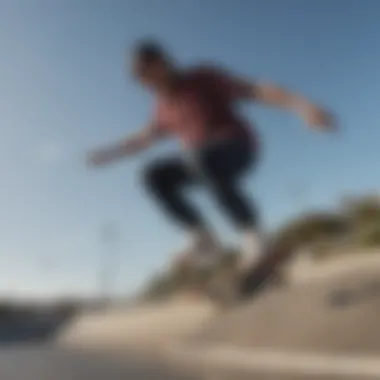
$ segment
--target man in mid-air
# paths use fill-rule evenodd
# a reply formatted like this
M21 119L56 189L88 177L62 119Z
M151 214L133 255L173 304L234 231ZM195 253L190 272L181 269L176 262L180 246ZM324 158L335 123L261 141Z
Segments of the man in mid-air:
M184 190L192 186L199 186L208 190L216 203L241 235L241 258L240 267L243 272L252 268L265 253L265 239L262 234L257 210L239 187L239 180L256 166L259 156L260 145L253 127L237 110L237 103L244 101L261 103L291 111L300 117L312 128L328 131L334 127L329 113L304 97L274 85L242 78L218 67L210 65L203 65L187 68L179 67L171 56L161 45L153 41L142 41L136 45L133 54L133 72L136 79L144 86L151 90L157 101L151 122L139 132L110 147L95 150L90 154L89 163L95 166L102 165L125 156L135 154L168 137L177 137L184 147L182 154L170 155L155 160L145 167L143 174L145 186L165 212L185 230L190 239L190 244L180 256L182 264L195 265L217 260L222 251L217 238L206 223L200 211L189 200Z

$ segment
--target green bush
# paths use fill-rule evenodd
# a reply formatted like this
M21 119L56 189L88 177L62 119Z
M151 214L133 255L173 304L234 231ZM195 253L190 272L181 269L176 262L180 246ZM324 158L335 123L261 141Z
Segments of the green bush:
M371 226L361 233L359 237L359 242L362 246L369 247L380 247L380 223L379 223L372 226Z

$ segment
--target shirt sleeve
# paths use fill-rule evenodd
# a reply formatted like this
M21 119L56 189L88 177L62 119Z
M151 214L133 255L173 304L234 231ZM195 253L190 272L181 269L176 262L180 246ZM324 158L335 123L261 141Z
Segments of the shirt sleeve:
M244 78L233 74L227 70L222 69L213 67L205 69L204 74L208 79L209 83L221 93L225 95L232 100L241 100L245 98L252 97L254 87L252 81L247 80Z

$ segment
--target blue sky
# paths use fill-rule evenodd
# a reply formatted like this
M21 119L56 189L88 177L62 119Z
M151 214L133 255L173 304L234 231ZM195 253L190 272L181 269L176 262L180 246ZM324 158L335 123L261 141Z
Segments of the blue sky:
M172 224L164 220L145 197L139 185L139 169L147 159L179 148L172 142L148 153L99 172L88 172L83 163L84 154L89 148L124 136L142 126L148 118L152 100L149 94L138 87L126 73L126 49L137 37L154 35L165 41L182 63L190 64L200 59L216 59L227 67L254 78L269 79L299 91L334 109L339 114L342 130L340 136L325 136L310 132L294 115L258 106L245 107L244 111L255 120L263 140L265 154L258 170L248 178L247 187L261 206L264 222L270 228L305 207L328 207L336 202L341 194L376 190L380 184L377 167L380 157L379 141L380 51L378 42L380 2L373 0L321 0L315 1L293 0L218 0L128 0L124 1L88 0L0 0L0 170L2 177L0 192L0 295L37 296L45 297L71 293L94 294L100 259L108 251L118 255L115 291L120 294L134 290L153 271L160 267L181 243L182 235ZM194 194L195 199L206 211L215 228L230 242L236 236L205 194ZM109 224L117 225L119 236L112 246L102 242L102 229ZM296 191L305 192L303 199L295 200Z

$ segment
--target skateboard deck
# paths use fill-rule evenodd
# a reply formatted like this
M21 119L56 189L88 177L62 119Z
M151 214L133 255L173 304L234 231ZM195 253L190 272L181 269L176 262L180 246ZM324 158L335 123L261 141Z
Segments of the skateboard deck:
M269 285L273 284L281 277L279 272L283 264L289 256L289 251L284 250L269 253L260 261L243 274L237 274L235 267L226 272L221 274L216 278L210 281L207 288L207 297L218 306L222 309L230 308L238 305L252 299L266 289Z

